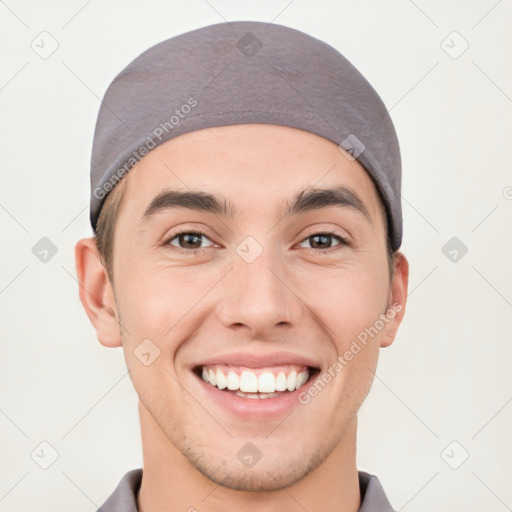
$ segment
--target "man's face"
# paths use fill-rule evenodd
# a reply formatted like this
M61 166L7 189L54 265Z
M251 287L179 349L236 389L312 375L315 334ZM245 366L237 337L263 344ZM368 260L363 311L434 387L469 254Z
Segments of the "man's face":
M335 144L319 136L291 128L266 125L243 125L208 129L181 136L151 151L127 177L127 187L116 224L113 264L115 312L123 328L121 334L126 360L140 403L143 437L151 436L162 457L181 457L214 481L228 487L250 490L271 490L295 483L324 461L329 454L355 436L356 414L370 387L384 331L378 334L305 405L297 398L342 356L361 332L374 325L392 297L387 264L384 223L374 185L361 165L342 154ZM232 371L250 386L264 373L261 383L297 386L293 370L311 378L296 391L283 391L269 398L248 398L205 382L201 375L217 375L220 370L233 388L237 384ZM172 191L209 193L228 206L225 213L173 206L162 194ZM286 215L287 209L302 191L341 188L343 197L361 201L359 206L310 201ZM157 348L160 354L150 365Z

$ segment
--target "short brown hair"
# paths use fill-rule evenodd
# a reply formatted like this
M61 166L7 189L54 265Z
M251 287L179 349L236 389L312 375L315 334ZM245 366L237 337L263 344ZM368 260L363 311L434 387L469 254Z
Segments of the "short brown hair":
M111 283L113 283L113 255L115 231L114 229L126 188L127 179L122 179L118 185L111 191L105 200L99 215L94 236L96 245L103 265L106 270Z

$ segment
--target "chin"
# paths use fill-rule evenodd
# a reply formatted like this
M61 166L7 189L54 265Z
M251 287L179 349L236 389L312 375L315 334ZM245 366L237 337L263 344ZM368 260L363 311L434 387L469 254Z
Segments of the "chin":
M251 467L246 467L238 458L236 454L231 458L225 455L217 456L212 452L211 447L204 447L192 446L184 442L179 449L193 467L214 483L222 487L240 491L261 492L271 492L281 490L294 484L301 480L323 462L328 455L328 449L325 454L319 445L314 453L308 453L302 449L293 454L286 450L280 453L275 451L269 456L264 455Z
M278 491L293 485L302 479L316 467L316 464L311 461L307 463L303 461L291 460L282 461L278 464L263 464L262 460L258 463L258 467L240 469L240 464L237 459L230 463L216 468L209 466L196 464L195 467L205 476L215 483L223 487L239 491L260 492L271 492Z

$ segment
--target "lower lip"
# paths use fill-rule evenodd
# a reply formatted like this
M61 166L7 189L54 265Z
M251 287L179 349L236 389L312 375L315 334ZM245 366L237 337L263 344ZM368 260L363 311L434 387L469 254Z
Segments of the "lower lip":
M265 420L276 419L290 414L295 407L302 405L299 401L299 394L304 390L311 385L312 377L300 388L292 392L286 392L276 397L263 399L255 398L244 398L232 393L223 391L207 383L198 376L194 374L199 381L203 389L213 401L235 416L241 418L248 420Z

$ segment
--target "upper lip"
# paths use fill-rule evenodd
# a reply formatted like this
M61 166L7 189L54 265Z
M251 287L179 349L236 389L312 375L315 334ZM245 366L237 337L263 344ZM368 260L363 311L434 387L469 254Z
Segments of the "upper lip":
M280 351L281 352L272 352L264 354L256 354L253 352L246 352L228 353L211 357L193 365L194 368L207 365L224 364L235 366L242 366L250 368L258 368L290 364L302 366L306 366L318 369L321 365L312 359L303 355Z

